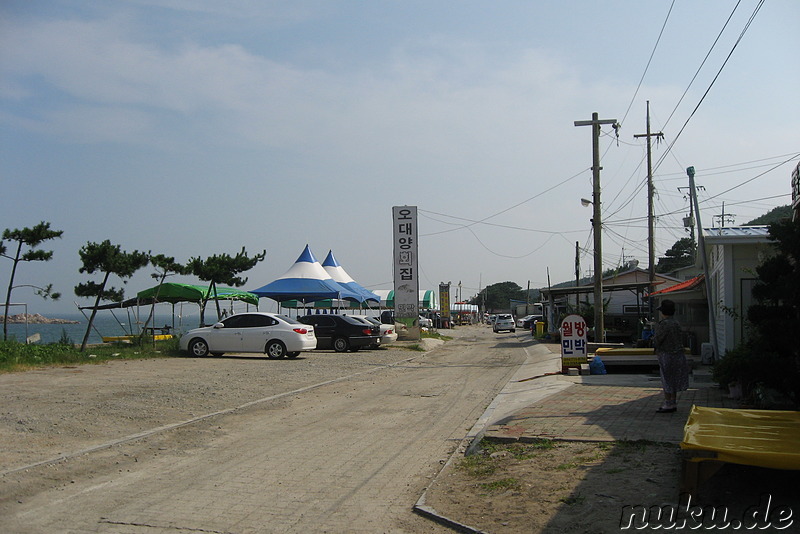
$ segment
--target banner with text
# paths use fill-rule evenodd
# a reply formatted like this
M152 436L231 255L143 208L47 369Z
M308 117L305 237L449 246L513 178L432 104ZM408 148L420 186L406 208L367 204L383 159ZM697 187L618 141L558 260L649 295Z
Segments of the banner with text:
M394 294L395 320L407 327L398 332L399 339L414 340L420 340L419 313L419 297L417 229L417 206L394 206L393 210L394 268Z

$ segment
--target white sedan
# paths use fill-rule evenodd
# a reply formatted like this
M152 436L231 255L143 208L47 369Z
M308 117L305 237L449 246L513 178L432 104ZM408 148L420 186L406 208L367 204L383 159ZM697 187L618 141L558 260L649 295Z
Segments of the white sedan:
M240 353L244 352L255 353L265 353L269 358L276 359L285 357L296 358L301 352L315 350L317 342L313 326L303 324L284 315L262 312L250 312L233 315L209 327L204 327L191 330L180 338L180 348L197 357L203 357L209 354L220 355L227 352Z
M372 317L364 317L369 321L374 324L380 326L381 345L386 345L397 341L398 335L395 329L394 325L382 324L378 318Z

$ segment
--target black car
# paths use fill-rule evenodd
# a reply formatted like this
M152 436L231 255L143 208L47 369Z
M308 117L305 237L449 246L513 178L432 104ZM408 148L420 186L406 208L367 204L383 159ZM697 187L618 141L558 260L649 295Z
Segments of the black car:
M532 329L537 321L541 321L543 316L541 315L529 315L524 318L522 326L524 329L528 330Z
M314 331L317 338L317 349L332 349L337 352L356 351L364 347L380 345L380 328L376 325L368 325L349 316L331 315L309 315L298 317L298 321L305 324L314 326Z

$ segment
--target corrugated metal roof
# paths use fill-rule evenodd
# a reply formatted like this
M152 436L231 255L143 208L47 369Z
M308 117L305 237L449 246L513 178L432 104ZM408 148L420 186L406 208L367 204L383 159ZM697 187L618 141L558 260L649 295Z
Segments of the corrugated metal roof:
M704 236L708 244L712 244L736 242L767 242L769 234L767 226L742 226L738 227L704 228Z
M649 296L662 295L660 294L671 293L681 291L687 291L695 289L700 286L704 279L704 275L700 275L696 277L681 283L671 286L667 288L650 293Z

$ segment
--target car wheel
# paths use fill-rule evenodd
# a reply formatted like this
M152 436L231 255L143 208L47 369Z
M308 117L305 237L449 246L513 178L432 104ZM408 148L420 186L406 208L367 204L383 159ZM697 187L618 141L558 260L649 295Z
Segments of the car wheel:
M287 358L293 359L298 357L300 353L300 351L295 351L291 352L288 352L287 354Z
M203 339L197 338L191 341L188 346L188 349L191 354L196 357L204 357L208 356L209 352L209 348L206 342Z
M333 340L333 349L337 352L346 352L350 347L349 341L345 338L340 337Z
M515 329L513 329L509 330L513 333L515 332Z
M265 348L265 352L270 359L279 359L284 357L287 355L287 351L285 345L280 341L275 340L268 343Z

